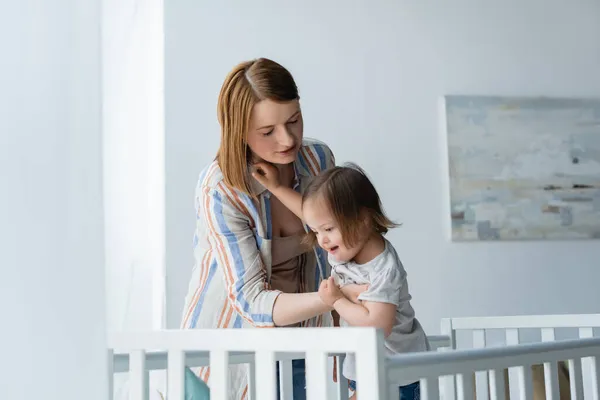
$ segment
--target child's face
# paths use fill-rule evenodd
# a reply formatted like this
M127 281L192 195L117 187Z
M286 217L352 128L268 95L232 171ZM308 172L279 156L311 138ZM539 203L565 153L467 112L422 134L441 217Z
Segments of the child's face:
M323 248L337 260L341 262L345 262L353 260L362 247L362 242L353 247L347 247L344 243L341 231L322 196L316 196L307 200L303 205L302 211L305 222L315 234L318 241L319 246Z

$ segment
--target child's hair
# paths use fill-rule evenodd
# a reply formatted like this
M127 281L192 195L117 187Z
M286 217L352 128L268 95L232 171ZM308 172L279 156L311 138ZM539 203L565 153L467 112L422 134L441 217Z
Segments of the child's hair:
M302 206L308 200L319 195L328 207L341 231L342 237L346 246L354 246L364 234L365 222L365 211L368 219L368 227L383 235L390 229L399 225L390 220L384 213L379 196L375 188L363 170L355 164L349 162L343 166L337 166L323 172L314 178L304 192L302 199ZM314 233L310 232L305 240L306 244L313 246L317 243Z

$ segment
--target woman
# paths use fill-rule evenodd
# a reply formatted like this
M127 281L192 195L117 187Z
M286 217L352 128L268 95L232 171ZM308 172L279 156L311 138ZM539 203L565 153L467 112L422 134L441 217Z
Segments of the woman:
M302 192L312 177L336 164L330 149L323 143L303 138L303 122L297 87L291 74L276 62L266 59L258 59L238 64L226 77L218 99L218 118L221 128L221 141L216 159L201 172L196 191L197 224L194 239L196 261L186 301L182 325L183 329L206 328L244 328L289 326L308 327L332 326L331 309L321 301L317 293L321 280L328 277L330 270L325 252L319 248L307 249L300 244L306 229L300 220L252 177L253 164L266 161L277 167L281 183ZM245 366L233 366L231 370L231 399L239 400L247 396L247 372ZM294 362L294 400L304 399L304 362ZM353 299L365 288L354 286L346 289L345 294ZM209 383L210 371L206 368L199 371L199 376Z

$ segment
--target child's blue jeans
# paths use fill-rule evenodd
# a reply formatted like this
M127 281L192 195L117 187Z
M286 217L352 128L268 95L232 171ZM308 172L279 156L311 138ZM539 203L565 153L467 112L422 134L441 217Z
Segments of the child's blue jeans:
M306 393L305 364L305 360L301 359L292 361L293 389L293 400L306 400ZM419 381L408 385L399 387L399 400L420 400L420 386ZM352 390L356 390L356 382L350 380L349 385ZM279 379L277 379L277 387L278 399L279 397ZM279 378L279 364L277 364L277 375Z
M399 387L399 400L420 400L420 382L414 382L414 383L407 385ZM356 390L356 381L350 381L349 386L352 390Z
M305 366L305 359L300 359L298 360L293 360L292 363L293 394L293 400L306 400L306 389ZM280 399L279 367L279 363L277 363L277 398Z

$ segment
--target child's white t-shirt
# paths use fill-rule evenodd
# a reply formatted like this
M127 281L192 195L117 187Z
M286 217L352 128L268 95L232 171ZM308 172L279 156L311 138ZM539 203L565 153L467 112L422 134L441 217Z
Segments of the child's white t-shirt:
M369 288L358 296L359 300L368 301L390 303L397 306L396 319L390 335L385 340L386 354L391 355L411 352L428 351L430 347L425 333L421 325L415 316L415 312L410 303L412 297L409 292L406 272L392 244L384 237L385 247L384 251L372 260L364 264L349 262L339 263L331 254L328 261L332 267L332 275L338 285L343 286L350 284L368 284ZM355 362L354 355L348 354L344 362L343 373L346 378L356 381ZM340 326L351 326L340 317ZM400 386L409 384L414 382L399 382Z

